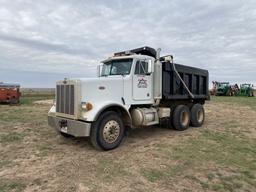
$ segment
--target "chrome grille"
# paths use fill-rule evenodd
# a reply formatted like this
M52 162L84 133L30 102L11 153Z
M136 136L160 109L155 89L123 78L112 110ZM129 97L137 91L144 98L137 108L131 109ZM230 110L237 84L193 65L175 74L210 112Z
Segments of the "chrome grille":
M74 93L74 85L69 85L63 84L61 85L57 85L56 90L56 112L61 113L72 115L74 115L75 100Z

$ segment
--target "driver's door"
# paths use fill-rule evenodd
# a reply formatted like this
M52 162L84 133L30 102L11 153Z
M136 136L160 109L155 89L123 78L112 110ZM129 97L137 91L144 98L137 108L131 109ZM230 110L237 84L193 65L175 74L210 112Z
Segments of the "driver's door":
M149 70L148 70L150 66L149 65L149 60L137 60L135 67L133 78L133 99L138 101L139 100L143 100L143 101L152 99L152 73L148 73Z

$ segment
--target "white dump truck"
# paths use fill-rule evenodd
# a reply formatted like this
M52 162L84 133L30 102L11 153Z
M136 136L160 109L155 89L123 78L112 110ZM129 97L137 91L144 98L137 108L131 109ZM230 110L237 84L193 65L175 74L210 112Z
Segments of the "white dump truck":
M190 126L200 127L203 123L205 118L204 107L205 100L209 99L208 84L209 79L207 70L186 66L174 63L172 55L160 56L160 49L155 49L148 47L144 47L126 51L116 53L102 62L98 69L99 76L95 78L88 78L66 79L56 82L56 95L55 102L48 114L48 124L53 127L64 136L85 137L90 137L91 142L94 147L101 150L110 150L119 146L123 139L127 129L151 126L163 123L167 128L173 128L180 131L186 129Z

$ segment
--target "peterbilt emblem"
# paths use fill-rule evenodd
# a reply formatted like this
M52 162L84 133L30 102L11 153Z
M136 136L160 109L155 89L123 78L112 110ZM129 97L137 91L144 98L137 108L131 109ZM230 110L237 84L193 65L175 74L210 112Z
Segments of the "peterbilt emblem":
M104 90L105 88L105 86L99 86L99 90Z
M140 88L147 88L147 80L142 79L138 79L138 83L137 87Z

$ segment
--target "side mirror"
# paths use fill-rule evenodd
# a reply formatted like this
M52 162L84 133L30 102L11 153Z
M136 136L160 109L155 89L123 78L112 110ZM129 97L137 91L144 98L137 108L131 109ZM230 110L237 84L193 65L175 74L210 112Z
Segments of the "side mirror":
M147 73L150 74L153 72L154 72L154 68L152 67L154 67L152 61L153 60L148 60L148 69Z
M100 77L102 72L103 65L101 64L97 66L97 76Z

